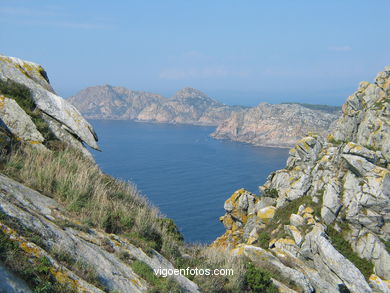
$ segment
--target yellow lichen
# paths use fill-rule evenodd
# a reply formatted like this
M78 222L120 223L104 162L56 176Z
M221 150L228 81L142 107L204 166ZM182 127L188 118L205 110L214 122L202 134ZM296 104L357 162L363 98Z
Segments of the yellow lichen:
M304 213L312 214L314 212L313 208L309 207L307 207L303 210L303 214Z
M287 245L295 245L295 241L293 239L287 238L281 238L277 240L275 244L277 243L281 243Z
M257 214L258 218L260 218L263 222L267 223L268 222L274 217L276 208L272 206L268 206L270 207L266 207L259 210Z

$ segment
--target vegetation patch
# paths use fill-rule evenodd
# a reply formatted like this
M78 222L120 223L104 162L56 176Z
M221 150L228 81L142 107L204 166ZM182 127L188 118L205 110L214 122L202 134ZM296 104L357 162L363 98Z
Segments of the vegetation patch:
M277 288L273 284L271 278L271 274L263 269L255 266L250 261L246 267L247 267L245 275L245 288L248 292L259 293L276 293L278 292Z
M274 198L278 198L279 194L278 196L278 192L277 189L272 188L268 188L264 190L263 195L263 196L268 197Z
M269 241L272 239L291 238L289 234L284 230L284 225L290 225L290 218L291 214L298 212L299 206L304 205L312 207L314 211L313 214L319 216L322 204L322 195L318 203L313 202L311 196L304 196L287 203L287 204L282 207L276 209L275 214L273 218L259 234L258 239L258 243L261 248L266 249L269 247Z
M370 276L373 272L373 264L369 261L365 259L361 258L353 251L351 246L348 241L344 239L342 233L338 232L332 227L328 226L326 231L331 241L333 246L345 257L355 265L361 272L368 281Z
M258 239L258 243L260 247L264 249L268 249L269 247L269 243L271 239L270 233L265 231L263 231L259 233Z
M183 292L180 286L171 278L167 277L165 278L156 276L151 268L145 263L141 261L137 260L130 264L135 273L141 277L145 280L150 284L151 288L148 292L161 293L176 293Z
M144 197L140 196L135 186L115 179L102 173L96 164L84 157L82 153L71 148L50 152L40 152L27 144L11 154L8 160L4 165L2 172L32 188L41 192L63 203L73 217L82 223L105 230L106 232L127 235L131 242L133 237L151 249L155 249L164 253L164 248L170 246L169 242L180 242L182 237L173 221L163 218L158 211ZM85 231L89 228L81 224L77 229ZM72 223L62 223L66 226Z

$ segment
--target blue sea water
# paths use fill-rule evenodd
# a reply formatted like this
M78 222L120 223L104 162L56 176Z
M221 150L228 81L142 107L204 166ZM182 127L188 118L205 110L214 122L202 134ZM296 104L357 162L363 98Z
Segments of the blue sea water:
M209 243L224 233L225 229L218 219L224 212L223 205L226 199L237 189L244 188L259 195L258 186L264 183L267 176L273 171L284 167L288 154L288 149L255 147L247 144L213 139L208 135L213 131L214 127L144 123L125 121L91 120L92 124L99 136L99 142L102 152L93 152L95 159L105 173L124 180L130 180L135 183L140 191L144 195L168 217L174 219L187 242Z

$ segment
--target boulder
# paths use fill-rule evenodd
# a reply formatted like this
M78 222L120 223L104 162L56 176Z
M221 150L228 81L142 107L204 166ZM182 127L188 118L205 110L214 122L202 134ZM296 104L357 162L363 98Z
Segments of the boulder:
M8 130L18 139L29 143L33 145L41 145L44 140L43 136L41 134L37 129L34 123L31 119L29 115L27 115L23 109L19 106L15 100L8 98L4 96L0 95L0 118L3 123Z

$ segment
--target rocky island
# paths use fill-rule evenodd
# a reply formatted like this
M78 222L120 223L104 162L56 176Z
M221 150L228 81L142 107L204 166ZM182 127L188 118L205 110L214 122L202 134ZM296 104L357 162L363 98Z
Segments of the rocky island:
M307 106L298 104L279 104L275 105L263 103L256 107L232 106L226 105L209 97L200 91L192 88L185 88L176 92L172 98L166 98L160 95L144 92L134 91L121 87L114 87L106 85L86 88L68 100L77 107L86 118L93 119L133 120L138 121L177 124L186 124L212 126L217 126L216 131L210 136L220 139L228 139L253 144L259 146L282 147L292 147L297 139L301 138L309 132L315 132L319 134L325 134L329 129L331 125L337 118L339 113L331 112L321 109L312 109Z

